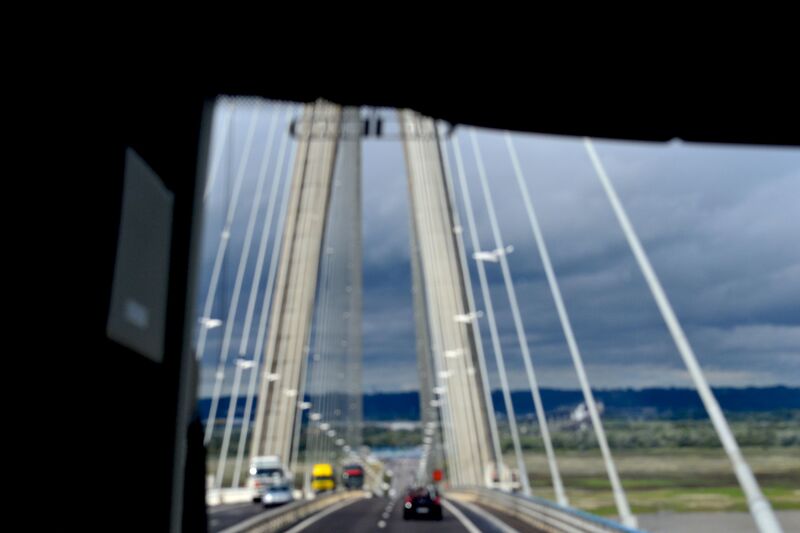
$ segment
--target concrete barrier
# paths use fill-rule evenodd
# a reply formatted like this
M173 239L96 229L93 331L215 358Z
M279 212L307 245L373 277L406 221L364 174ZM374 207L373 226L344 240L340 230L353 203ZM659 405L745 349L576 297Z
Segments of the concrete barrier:
M484 488L473 488L471 489L459 489L446 493L447 497L456 501L460 500L477 503L514 517L541 530L553 533L567 532L572 533L643 533L639 530L630 528L616 522L569 507L564 507L544 499L502 492Z
M223 504L236 503L251 501L253 490L246 488L226 488L224 489L207 489L206 494L206 501L207 505L212 506Z

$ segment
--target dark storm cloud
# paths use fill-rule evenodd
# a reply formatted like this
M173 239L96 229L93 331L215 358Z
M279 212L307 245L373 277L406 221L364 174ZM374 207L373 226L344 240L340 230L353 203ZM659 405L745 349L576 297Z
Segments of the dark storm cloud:
M800 151L792 149L596 141L596 147L712 385L800 384L800 208ZM592 383L599 387L688 385L684 368L602 190L580 139L515 134L515 144ZM397 141L367 141L363 146L364 390L410 390L417 385L409 248L408 194L402 147ZM577 382L501 133L480 131L479 138L505 243L516 247L509 259L531 351L542 386L576 388ZM234 147L221 157L230 178L220 180L207 204L198 309L202 308L224 215L225 200L249 122L247 112L234 120ZM487 269L503 347L514 388L526 386L520 351L499 266L489 263ZM248 166L242 200L236 217L215 313L227 313L259 163L254 155ZM469 136L461 129L458 134L483 249L494 247ZM492 385L498 386L486 317L480 320ZM233 336L240 338L252 273L246 277ZM270 115L266 112L259 118L254 154L263 152ZM217 361L223 328L209 336L208 360ZM484 309L474 262L469 260L477 307ZM254 268L260 232L260 220L248 263L248 273ZM265 272L255 309L260 312ZM454 152L448 149L451 166L455 169ZM277 138L271 165L277 164Z
M795 246L800 219L795 205L800 189L800 153L787 150L608 142L595 143L660 277L712 383L737 385L798 382L800 315L800 247ZM580 140L524 136L516 144L576 332L594 382L599 386L673 385L686 381L681 363L590 166ZM560 326L552 319L554 311L502 138L496 134L482 135L481 148L488 168L504 238L516 248L510 262L535 359L541 360L542 373L564 374L570 360L563 345L558 349ZM464 133L460 137L484 248L492 247L483 201L480 197L472 150ZM487 265L493 286L493 301L507 306L498 266ZM501 311L498 321L506 335L508 353L518 355L509 313ZM760 341L747 343L744 339L758 331Z

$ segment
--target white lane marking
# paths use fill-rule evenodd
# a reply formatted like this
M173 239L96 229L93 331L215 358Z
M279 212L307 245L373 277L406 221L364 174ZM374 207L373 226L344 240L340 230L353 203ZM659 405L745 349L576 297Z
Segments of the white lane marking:
M322 511L311 516L285 532L286 533L298 533L324 517L358 501L362 500L359 498L352 498L354 499L345 500L339 503L333 505Z
M481 533L474 523L467 518L461 511L448 501L443 499L441 503L447 510L457 518L469 533Z
M459 504L475 514L479 515L499 531L503 533L519 533L517 530L509 526L493 515L484 508L480 508L469 502L459 500Z
M377 524L379 528L385 528L386 526L386 522L382 520L380 522L379 520L378 524Z

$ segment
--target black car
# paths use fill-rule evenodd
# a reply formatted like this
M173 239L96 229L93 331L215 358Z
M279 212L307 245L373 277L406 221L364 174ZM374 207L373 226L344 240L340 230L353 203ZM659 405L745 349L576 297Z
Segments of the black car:
M442 520L442 508L439 494L434 487L415 487L408 490L404 501L403 516L404 520L419 518L438 520Z

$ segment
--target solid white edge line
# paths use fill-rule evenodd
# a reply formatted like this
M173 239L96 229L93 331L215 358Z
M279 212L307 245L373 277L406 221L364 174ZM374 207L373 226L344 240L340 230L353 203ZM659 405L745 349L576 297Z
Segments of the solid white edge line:
M356 502L360 501L364 498L352 498L333 505L324 510L312 515L285 532L286 533L296 533L301 531L308 527L322 518Z
M443 499L441 504L452 514L453 514L469 533L481 533L480 529L477 528L474 523L470 520L454 505L447 500Z
M458 504L464 507L468 510L480 516L488 522L495 528L503 533L519 533L519 531L509 526L503 522L484 508L480 508L469 502L461 500L458 500Z

